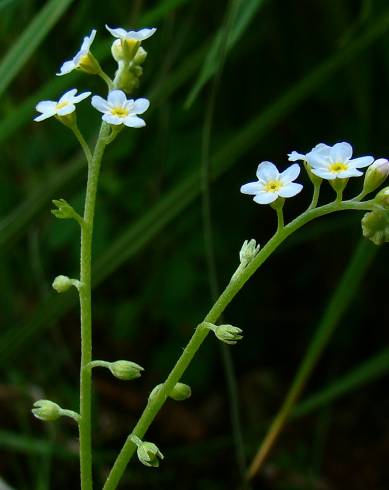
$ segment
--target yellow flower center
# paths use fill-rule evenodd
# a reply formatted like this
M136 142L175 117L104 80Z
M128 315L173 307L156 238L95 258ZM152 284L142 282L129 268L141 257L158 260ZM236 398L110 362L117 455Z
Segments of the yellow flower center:
M276 192L280 190L280 189L283 185L281 181L277 180L270 180L272 181L269 181L265 184L264 189L268 192Z
M119 106L117 107L113 107L111 110L111 114L120 118L124 118L124 117L128 116L129 112L128 109Z
M56 109L59 110L67 106L70 103L67 101L62 101L64 102L60 102L56 104Z
M348 165L346 163L340 162L336 162L331 164L330 163L329 170L333 173L339 173L348 169Z

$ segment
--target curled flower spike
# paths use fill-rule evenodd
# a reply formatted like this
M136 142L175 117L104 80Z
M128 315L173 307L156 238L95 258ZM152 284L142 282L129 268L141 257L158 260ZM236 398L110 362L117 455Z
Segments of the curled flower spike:
M326 180L345 179L363 175L363 172L357 169L369 166L375 159L371 156L365 156L352 159L353 149L349 143L345 142L341 142L331 146L323 144L318 144L315 148L305 155L300 154L296 152L289 153L289 160L304 159L308 164L313 174Z
M78 89L72 89L64 94L58 101L42 101L37 104L36 109L41 114L34 118L34 121L40 122L53 116L65 116L70 114L75 111L76 107L74 106L89 96L92 92L86 92L76 95Z
M149 100L144 98L135 99L127 99L125 93L121 90L114 90L109 93L107 101L99 96L93 96L91 102L93 107L103 113L102 119L106 122L113 125L119 125L124 124L125 126L137 128L143 127L146 125L145 121L137 116L139 114L143 114L148 108L150 104Z
M72 60L67 61L63 63L60 69L60 72L55 75L60 76L67 74L76 69L79 69L85 60L88 65L88 56L90 53L90 49L95 37L97 31L93 28L89 36L84 37L84 39L80 49L73 58Z
M259 165L256 173L258 180L257 182L253 182L243 185L240 190L242 193L247 194L254 195L253 200L259 204L269 204L273 202L279 197L285 198L294 196L302 190L303 186L300 184L292 182L299 176L300 168L298 164L294 164L287 168L284 172L280 173L273 163L266 161Z
M156 28L144 28L137 31L127 31L122 28L111 28L106 24L106 29L115 37L119 39L126 40L131 40L142 41L147 39L153 35L156 31Z

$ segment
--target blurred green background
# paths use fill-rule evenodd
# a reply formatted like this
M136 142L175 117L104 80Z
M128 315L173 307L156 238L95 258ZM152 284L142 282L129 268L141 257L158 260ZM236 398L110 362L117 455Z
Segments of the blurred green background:
M213 0L179 0L95 2L91 0L0 0L0 289L0 421L0 488L44 490L78 488L77 432L70 420L45 425L32 418L30 409L34 400L47 397L72 410L78 408L79 324L76 292L57 296L49 286L56 274L77 275L79 255L78 230L75 223L57 220L50 214L51 198L65 198L81 212L86 178L85 163L71 132L53 120L38 124L32 122L38 100L55 99L72 87L104 95L102 81L78 72L62 78L54 77L62 62L72 57L91 28L99 30L92 50L110 75L116 67L110 55L111 37L103 26L158 27L157 33L143 44L149 54L138 95L150 97L153 106L145 115L148 126L140 131L124 130L108 150L104 161L96 217L94 249L94 358L110 360L130 359L147 368L143 377L131 383L120 382L101 369L94 373L94 411L95 481L99 489L124 439L141 412L149 392L169 372L196 325L210 308L215 280L206 258L213 255L219 288L225 286L238 262L238 252L244 239L256 238L262 246L275 230L275 212L238 193L241 184L253 180L258 162L269 159L285 169L289 150L306 152L318 142L350 141L358 155L388 156L389 4L384 0ZM283 490L321 489L382 490L389 487L389 433L387 377L389 362L387 325L388 251L362 240L359 213L333 215L312 223L282 246L253 278L226 311L224 320L244 329L245 339L232 348L222 350L214 338L208 339L183 379L193 387L193 397L184 403L168 402L147 435L162 449L166 457L159 471L132 462L120 488L142 489L179 487L200 490L239 489L243 460L250 461L283 400L311 341L307 372L312 372L300 403L252 488ZM100 117L86 101L78 107L79 125L87 140L94 141ZM311 188L304 175L305 192L286 203L288 219L302 211L310 201ZM204 213L204 178L209 177L210 213ZM353 178L347 189L348 196L358 193L363 182ZM321 201L332 199L332 190L325 184ZM239 406L230 403L234 384L239 396ZM204 240L204 223L210 223L210 232Z

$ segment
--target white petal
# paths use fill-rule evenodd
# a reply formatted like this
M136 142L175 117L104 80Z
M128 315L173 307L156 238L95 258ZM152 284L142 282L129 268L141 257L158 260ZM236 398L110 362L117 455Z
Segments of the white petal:
M357 177L363 175L363 172L359 171L358 170L353 168L349 168L348 170L345 170L336 174L337 179L338 178L342 178Z
M77 92L77 89L72 89L66 92L66 93L62 95L58 102L60 103L65 101L72 100Z
M277 180L279 176L279 172L274 164L268 161L264 161L258 166L256 174L258 179L263 182L266 182L270 180Z
M91 105L96 109L101 112L106 113L104 112L109 112L110 109L108 104L106 100L99 96L96 96L96 95L92 97L91 101Z
M281 188L278 192L279 196L282 197L286 198L295 196L297 194L302 190L303 186L300 184L291 182Z
M256 182L252 182L242 185L240 189L240 192L244 194L254 195L258 193L263 191L263 186L264 185L257 181Z
M350 160L349 163L351 165L355 168L362 168L368 166L372 163L373 163L374 159L372 156L363 156L365 157L360 157Z
M60 68L60 72L55 74L58 76L61 76L69 73L75 69L76 67L73 61L73 60L69 61L64 62Z
M119 38L125 38L127 33L124 28L111 28L107 25L105 25L106 28L114 37Z
M73 103L77 103L85 99L91 95L91 92L86 92L82 93L78 94L80 95L74 96L72 101Z
M136 100L135 101L133 105L133 110L134 114L142 114L145 112L146 112L150 105L150 101L148 99L144 98L140 98Z
M40 101L36 106L36 110L39 112L44 113L54 111L55 113L56 102L52 101Z
M82 45L80 49L81 52L86 53L89 51L92 44L94 40L96 34L96 30L94 29L93 29L90 34L89 36L84 37L84 39Z
M324 152L320 150L313 150L306 155L306 160L311 167L316 168L327 168L330 163L328 155Z
M316 145L311 151L316 151L323 154L323 153L327 153L328 155L330 148L331 150L331 146L328 145L323 143L320 143Z
M303 154L299 153L296 151L292 151L292 152L288 154L288 160L294 162L300 160L305 160L306 158L307 157Z
M116 106L122 107L127 101L127 99L125 93L121 90L114 90L109 93L108 98L108 102L111 106L118 107Z
M76 108L74 104L69 104L64 107L58 110L57 113L58 115L63 116L67 115L75 111Z
M138 31L128 31L126 35L127 39L135 39L141 41L142 41L150 37L156 32L156 28L144 28Z
M333 180L336 178L336 174L335 174L324 168L312 168L311 170L313 174L314 174L324 179L329 180Z
M49 118L55 115L55 111L51 111L53 112L46 112L34 118L34 121L39 122Z
M134 116L127 116L127 117L123 119L123 123L128 127L138 128L146 126L146 124L144 120L138 117Z
M343 142L335 144L331 149L330 148L329 155L330 157L333 162L346 162L351 159L353 151L352 147L349 143Z
M268 204L275 201L278 197L278 193L262 191L263 192L257 193L253 199L256 203L261 204Z
M102 117L103 120L108 123L114 125L119 125L123 124L123 118L118 118L120 117L110 114L105 113Z
M293 164L280 174L280 180L281 180L283 184L287 184L293 181L297 178L300 173L300 168L299 164Z

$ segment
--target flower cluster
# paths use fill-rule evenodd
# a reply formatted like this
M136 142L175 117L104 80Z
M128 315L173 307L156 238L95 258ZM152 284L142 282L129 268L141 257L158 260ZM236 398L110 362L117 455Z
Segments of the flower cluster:
M353 148L348 142L340 142L332 146L322 143L318 144L309 152L305 154L294 151L288 154L289 161L294 162L299 160L303 162L311 178L320 182L323 179L332 182L334 186L337 181L342 185L346 184L348 178L364 175L360 169L371 165L374 161L374 157L368 156L353 158ZM272 162L262 162L257 169L257 181L246 184L241 187L241 193L254 195L253 201L260 204L270 204L280 198L285 198L294 196L302 190L302 185L292 182L299 176L300 168L296 162L281 173ZM372 166L373 172L368 172L365 181L365 194L379 187L375 183L381 182L380 175L386 175L389 164L386 159L379 159ZM367 180L372 182L374 178L374 186L370 183L367 190L366 184Z
M113 81L105 74L98 62L91 52L91 47L97 32L94 28L89 35L85 37L79 50L72 59L63 63L57 75L62 76L76 70L100 76L109 85L109 92L107 100L97 95L93 96L91 100L92 106L102 113L102 120L113 126L140 128L145 126L145 121L138 116L146 111L150 104L146 98L132 99L127 99L126 92L132 92L138 85L142 70L141 65L146 58L147 53L141 46L141 42L155 34L156 28L145 28L138 31L127 31L122 28L113 28L106 26L107 30L116 38L112 45L112 52L118 64L118 69ZM76 104L91 95L91 92L85 92L77 95L77 89L68 90L58 101L45 100L38 103L36 109L40 114L33 119L38 122L54 116L63 123L72 127L75 123L75 114Z

